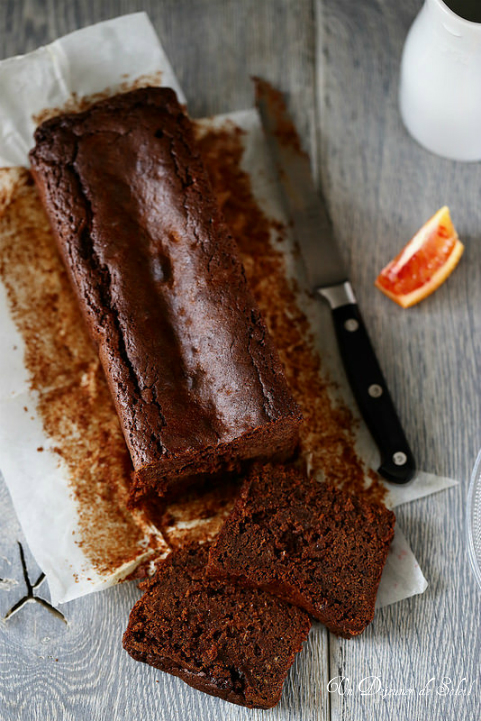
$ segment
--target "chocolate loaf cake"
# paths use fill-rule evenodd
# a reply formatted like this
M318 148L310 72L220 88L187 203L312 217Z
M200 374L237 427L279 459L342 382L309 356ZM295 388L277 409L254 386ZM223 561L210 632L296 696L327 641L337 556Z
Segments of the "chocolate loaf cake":
M295 467L256 464L244 483L241 493L210 551L208 573L220 577L235 578L247 585L265 589L305 609L334 633L347 638L360 634L373 619L377 591L393 534L395 515L384 506L369 504L351 495L309 478Z
M42 124L35 133L36 146L31 152L32 171L62 255L108 379L135 471L131 500L135 503L151 490L161 495L182 485L184 479L237 466L241 460L291 454L296 444L301 414L287 387L280 361L247 284L236 246L220 215L207 175L195 146L191 124L170 88L146 88L104 100L82 113L57 117Z
M208 549L204 546L196 546L172 553L153 579L145 583L146 592L132 609L123 641L124 647L133 658L179 677L194 688L234 703L251 707L270 708L279 701L287 673L308 634L311 624L307 613L258 589L250 589L231 583L207 578L205 571Z

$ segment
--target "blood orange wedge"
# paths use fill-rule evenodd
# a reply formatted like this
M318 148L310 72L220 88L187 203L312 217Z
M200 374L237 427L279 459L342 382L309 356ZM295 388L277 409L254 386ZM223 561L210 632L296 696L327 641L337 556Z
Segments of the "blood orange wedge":
M423 226L406 246L381 272L374 283L386 295L404 308L414 305L431 294L444 282L454 269L459 261L464 249L463 245L459 239L452 223L448 207L444 206Z

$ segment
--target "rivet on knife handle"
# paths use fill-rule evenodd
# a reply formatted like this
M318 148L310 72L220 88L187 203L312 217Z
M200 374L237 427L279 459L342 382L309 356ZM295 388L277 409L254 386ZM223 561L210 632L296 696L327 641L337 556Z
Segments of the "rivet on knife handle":
M401 425L383 375L373 349L351 287L348 282L333 287L318 289L318 293L327 299L330 303L341 356L352 390L365 421L379 449L381 456L381 465L378 472L389 481L399 484L407 483L413 478L416 469L414 459Z

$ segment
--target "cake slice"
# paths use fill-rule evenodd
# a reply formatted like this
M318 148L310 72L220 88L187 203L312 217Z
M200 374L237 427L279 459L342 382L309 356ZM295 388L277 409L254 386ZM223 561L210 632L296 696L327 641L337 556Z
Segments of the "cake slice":
M310 478L292 466L256 464L244 482L241 493L210 551L208 572L216 577L233 578L247 585L262 588L305 609L334 633L347 638L360 634L373 619L377 591L394 531L395 515L383 505L374 505Z
M189 479L238 467L245 459L290 456L296 445L301 414L288 388L279 358L247 283L236 246L223 220L194 140L192 126L170 88L145 88L103 100L84 112L56 117L43 123L35 132L36 144L30 155L33 173L55 237L108 381L135 471L131 500L135 504L151 491L161 495L181 489Z
M128 626L123 638L124 649L134 658L179 677L194 688L234 703L250 707L269 708L278 703L287 673L309 632L311 624L307 613L259 589L249 589L230 582L207 578L205 570L209 549L204 546L192 546L171 554L154 578L142 586L147 590L131 611Z

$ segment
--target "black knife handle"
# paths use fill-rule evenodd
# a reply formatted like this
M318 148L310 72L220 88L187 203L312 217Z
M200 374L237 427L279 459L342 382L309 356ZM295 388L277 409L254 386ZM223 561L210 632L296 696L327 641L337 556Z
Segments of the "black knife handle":
M381 465L378 472L389 481L398 484L405 484L413 478L416 470L415 462L400 422L357 304L353 303L332 309L332 313L343 363L354 395L364 419L379 449L381 456Z

